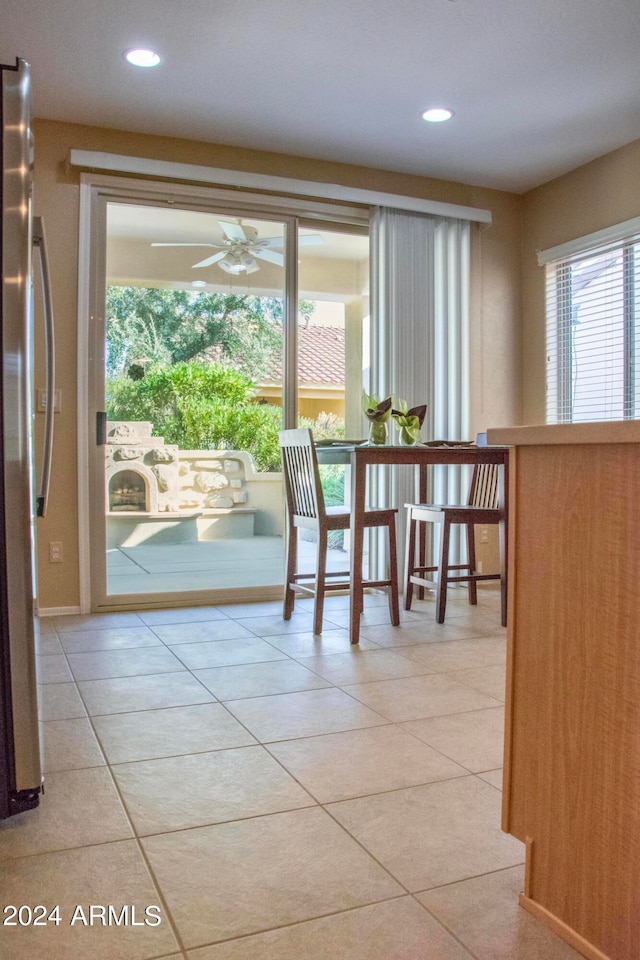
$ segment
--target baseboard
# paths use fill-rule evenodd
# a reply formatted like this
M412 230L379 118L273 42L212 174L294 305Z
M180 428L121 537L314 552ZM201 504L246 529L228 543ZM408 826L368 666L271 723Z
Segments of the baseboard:
M67 606L69 607L38 608L37 612L39 617L43 618L67 615L79 615L81 611L80 606Z
M610 960L610 958L561 920L545 908L521 892L519 899L520 906L539 919L588 960Z

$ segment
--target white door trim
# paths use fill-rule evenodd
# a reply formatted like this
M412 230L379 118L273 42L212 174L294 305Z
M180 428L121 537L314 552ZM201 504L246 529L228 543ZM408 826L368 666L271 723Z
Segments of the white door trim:
M77 348L77 452L78 474L78 534L80 614L90 613L91 606L90 569L89 475L88 446L88 422L87 413L89 401L88 379L89 375L89 334L90 288L91 212L93 188L90 182L84 180L80 186L79 213Z
M91 490L98 467L90 452L95 449L92 431L96 431L93 414L99 399L95 394L99 385L92 373L92 358L98 349L98 344L92 342L94 334L95 291L92 286L97 262L104 262L104 250L97 249L96 214L99 203L121 200L126 202L165 201L175 198L179 202L228 207L250 206L256 213L261 212L263 198L243 194L240 201L236 191L219 191L209 188L82 174L80 186L79 225L77 358L78 380L77 398L78 474L78 525L80 613L88 613L98 605L100 609L106 608L106 557L97 558L92 550L91 533L96 521L92 516ZM369 213L347 207L337 207L315 203L298 205L298 217L333 218L335 223L351 224L356 228L367 222ZM255 588L231 588L225 591L225 602L281 597L282 586L260 587L260 597L255 596ZM124 595L114 602L112 610L166 605L167 600L151 594L146 595ZM296 216L291 206L277 198L269 198L268 211L271 216L277 214L290 232ZM210 591L190 591L183 603L208 603L223 602ZM287 281L297 290L297 261L294 253L289 252L286 267ZM285 298L286 314L295 317L294 300L291 295ZM172 595L168 600L173 605L181 605L180 595ZM295 344L295 330L291 333L291 323L287 323L288 337ZM105 585L102 590L96 590L98 580Z

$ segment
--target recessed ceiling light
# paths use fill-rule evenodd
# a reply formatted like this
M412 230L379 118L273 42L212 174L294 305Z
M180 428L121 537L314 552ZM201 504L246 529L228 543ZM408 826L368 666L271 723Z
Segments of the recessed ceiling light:
M131 64L140 67L148 68L157 66L161 62L161 58L159 54L153 50L140 48L127 50L124 55L126 60Z
M422 115L422 117L425 121L437 123L451 119L454 115L454 111L448 108L440 107L427 109Z
M201 288L206 287L207 283L203 280L195 280L191 282L192 287Z

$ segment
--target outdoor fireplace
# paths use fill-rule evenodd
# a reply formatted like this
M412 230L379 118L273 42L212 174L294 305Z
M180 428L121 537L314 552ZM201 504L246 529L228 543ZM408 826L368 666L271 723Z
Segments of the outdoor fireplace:
M152 436L152 424L148 422L109 422L107 426L107 443L105 453L107 509L109 513L171 513L179 511L179 464L178 449L176 445L165 444L163 438Z
M110 477L108 494L109 500L108 509L112 512L134 511L139 512L148 512L149 508L146 479L137 471L130 469L122 469Z
M105 502L109 547L130 546L158 537L164 542L184 542L190 539L207 540L255 536L254 520L259 511L249 501L248 482L254 483L258 502L274 503L273 512L280 516L280 474L257 474L251 456L243 451L221 450L197 450L181 451L176 444L165 444L163 438L152 435L152 423L145 421L110 421L107 425L107 442L105 446ZM277 520L274 524L276 535L281 535Z

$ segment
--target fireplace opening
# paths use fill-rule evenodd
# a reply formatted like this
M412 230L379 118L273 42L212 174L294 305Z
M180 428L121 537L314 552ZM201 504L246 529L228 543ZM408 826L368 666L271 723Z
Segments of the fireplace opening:
M109 510L113 512L133 511L138 512L147 512L146 482L144 477L136 471L130 470L122 470L112 476L109 485Z

